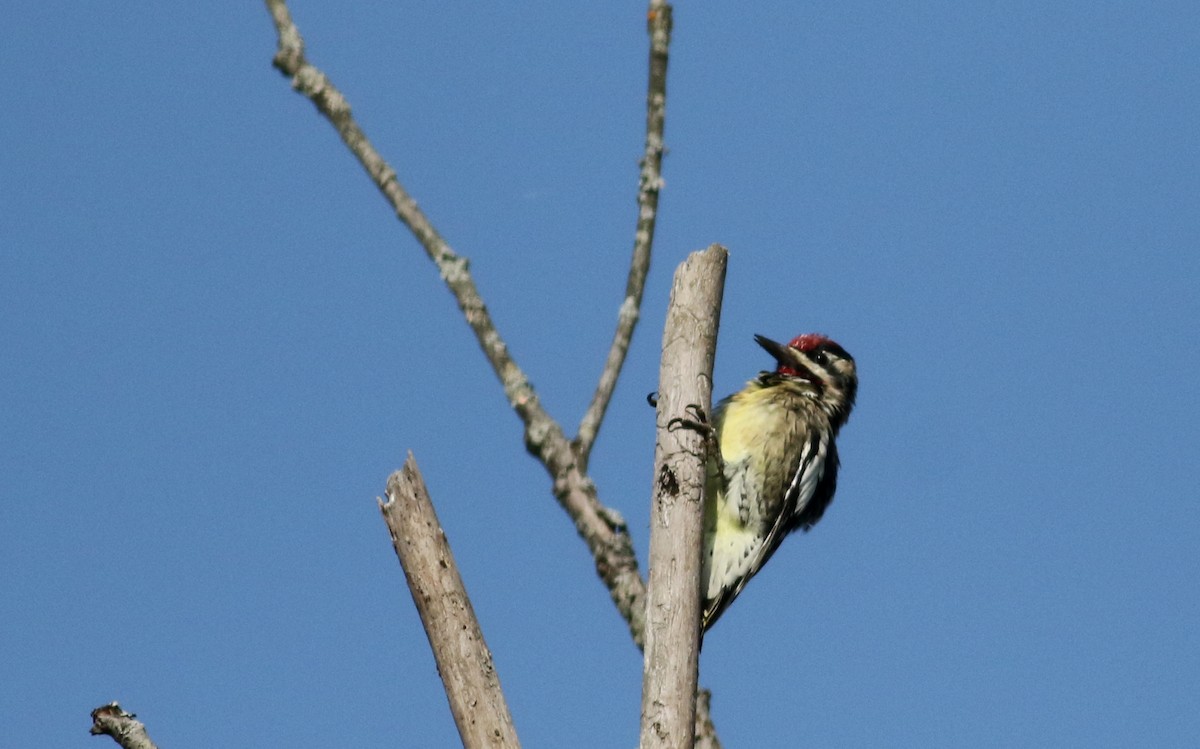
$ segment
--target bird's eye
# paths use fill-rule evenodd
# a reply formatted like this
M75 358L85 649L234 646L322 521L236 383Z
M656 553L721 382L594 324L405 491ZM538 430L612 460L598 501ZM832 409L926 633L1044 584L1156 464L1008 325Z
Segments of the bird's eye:
M817 363L823 365L828 365L829 361L827 354L823 351L818 350L811 354L811 358Z

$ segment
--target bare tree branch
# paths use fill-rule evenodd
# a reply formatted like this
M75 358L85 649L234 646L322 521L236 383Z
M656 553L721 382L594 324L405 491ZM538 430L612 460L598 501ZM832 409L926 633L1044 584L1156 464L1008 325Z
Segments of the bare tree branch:
M492 659L452 554L411 451L402 469L392 474L387 483L387 502L380 500L380 508L389 529L393 545L407 579L410 590L431 645L457 727L465 749L520 747Z
M616 334L596 394L581 427L580 450L569 442L560 426L542 408L528 379L510 356L470 276L467 259L456 254L443 239L354 120L348 102L326 75L306 60L303 39L288 10L286 0L265 0L278 34L278 46L273 63L318 110L331 123L403 223L409 228L441 273L502 385L509 403L523 421L526 448L542 463L552 479L552 491L592 554L597 573L628 626L635 645L641 650L644 636L646 585L640 574L629 532L620 513L600 503L595 486L586 471L586 461L613 390L637 320L654 231L658 194L661 184L662 126L665 109L665 79L672 10L664 0L651 0L648 20L651 39L646 148L639 185L639 213L634 253Z
M696 711L695 740L694 749L723 749L717 736L715 726L712 721L710 713L711 701L711 691L707 689L700 689L697 694Z
M641 749L692 749L696 724L696 700L700 635L700 578L706 458L710 443L705 422L710 408L712 373L728 251L716 244L705 250L691 254L675 273L664 333L660 375L650 548L641 739Z
M655 227L659 194L662 186L661 167L663 157L667 69L673 9L665 0L651 0L648 15L648 29L650 41L645 150L641 162L638 196L638 215L633 252L624 300L619 311L617 328L596 391L580 426L576 444L581 463L586 467L590 454L625 360L635 326L638 320L645 282L649 267Z
M486 357L502 383L508 401L524 423L526 448L541 462L552 478L554 495L571 518L593 556L598 573L640 648L643 624L645 584L640 575L629 533L620 514L600 503L594 485L577 461L576 455L560 426L545 412L526 376L511 358L468 271L468 261L451 249L400 183L394 171L377 152L352 117L349 104L325 74L306 61L303 40L283 0L266 0L280 38L273 64L292 80L293 88L312 101L320 113L330 121L402 221L417 238L457 300Z
M91 716L94 723L89 731L90 735L108 735L124 749L158 749L150 739L142 722L136 720L136 715L124 711L115 701L92 710Z

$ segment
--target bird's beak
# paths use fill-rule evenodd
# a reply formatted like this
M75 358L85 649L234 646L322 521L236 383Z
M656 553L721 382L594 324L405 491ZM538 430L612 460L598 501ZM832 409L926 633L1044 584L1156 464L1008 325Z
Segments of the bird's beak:
M775 358L777 362L791 364L794 360L794 356L790 355L788 347L761 335L755 334L755 342L759 345Z
M778 365L778 372L795 376L811 381L815 381L815 377L806 364L806 362L795 350L788 346L756 334L755 341L763 348L774 357Z

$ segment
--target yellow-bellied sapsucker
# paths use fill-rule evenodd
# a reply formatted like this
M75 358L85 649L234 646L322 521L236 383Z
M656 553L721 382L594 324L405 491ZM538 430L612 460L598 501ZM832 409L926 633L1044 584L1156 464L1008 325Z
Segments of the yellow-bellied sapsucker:
M834 496L839 462L834 438L849 416L857 391L856 362L839 344L820 334L800 335L784 345L758 335L754 339L778 362L775 370L762 372L738 392L720 402L714 410L712 424L721 459L709 454L702 562L703 626L707 631L778 548L785 536L798 529L809 530L822 516Z

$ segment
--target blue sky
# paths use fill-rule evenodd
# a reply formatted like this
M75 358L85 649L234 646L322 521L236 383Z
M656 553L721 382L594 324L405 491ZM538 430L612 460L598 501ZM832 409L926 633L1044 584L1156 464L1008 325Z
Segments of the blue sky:
M654 434L650 408L670 274L687 252L720 241L732 250L714 381L724 395L770 363L751 338L826 331L857 356L862 379L858 407L840 442L843 469L837 501L813 533L790 539L707 638L700 669L725 746L1188 746L1200 731L1200 625L1196 451L1200 236L1200 10L1190 2L933 3L679 3L668 85L666 183L642 323L591 464L603 500L626 514L644 561ZM642 664L539 465L524 454L518 423L436 272L323 120L270 66L276 37L260 3L7 3L0 55L7 82L0 154L0 601L0 697L11 745L90 746L88 711L114 698L146 720L160 746L329 746L455 746L458 736L374 499L409 448L415 452L459 561L526 747L635 746ZM626 279L643 131L646 44L643 4L293 3L311 58L343 89L365 129L451 244L466 257L504 337L551 412L573 433L596 382Z

